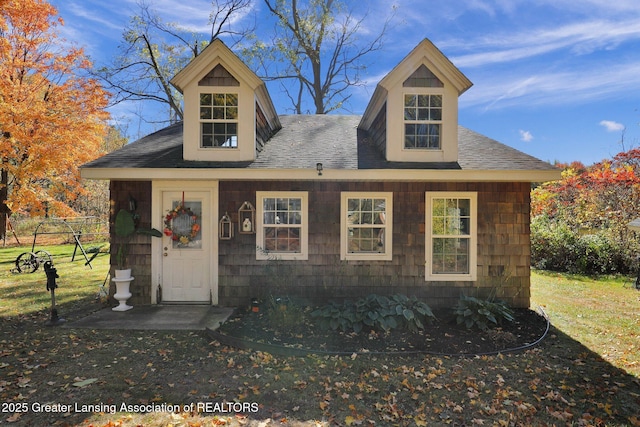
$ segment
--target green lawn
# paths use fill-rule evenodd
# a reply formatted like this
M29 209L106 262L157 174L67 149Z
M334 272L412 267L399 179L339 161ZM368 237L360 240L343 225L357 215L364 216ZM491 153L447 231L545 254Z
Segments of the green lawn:
M85 259L79 249L72 263L74 245L36 246L35 251L44 250L51 254L52 260L59 276L57 280L58 287L55 292L57 305L61 306L61 311L74 311L96 298L105 280L109 267L109 257L107 253L102 253L108 249L108 244L98 243L94 245L88 243L85 247L85 251L100 247L100 254L91 261L91 268L85 265ZM30 247L16 247L0 248L0 317L30 316L40 312L48 312L51 307L51 296L46 287L47 279L42 265L33 273L21 273L17 274L10 272L15 266L15 261L21 253L32 251Z
M547 272L534 272L532 276L531 307L541 306L555 326L616 366L640 377L640 292L633 287L635 278L621 277L611 277L591 278L583 276L562 274Z

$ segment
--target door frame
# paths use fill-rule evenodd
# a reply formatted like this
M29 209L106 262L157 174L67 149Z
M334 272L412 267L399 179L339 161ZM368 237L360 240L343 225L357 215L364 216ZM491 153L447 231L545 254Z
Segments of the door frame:
M210 201L209 209L211 226L208 235L210 242L209 262L211 267L209 281L209 285L212 305L218 305L218 222L219 210L218 205L219 181L205 181L153 180L152 185L152 227L160 230L164 229L164 212L162 211L163 195L164 191L182 191L187 192L191 191L208 192ZM162 275L163 239L151 239L151 257L152 261L151 270L151 304L158 304L158 290L163 280Z

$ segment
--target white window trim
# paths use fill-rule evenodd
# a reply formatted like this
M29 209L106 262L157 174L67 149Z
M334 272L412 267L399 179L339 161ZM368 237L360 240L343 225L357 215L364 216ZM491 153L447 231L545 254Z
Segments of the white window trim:
M395 87L390 89L387 101L387 132L386 157L387 161L411 162L451 162L458 161L458 94L453 86L445 82L445 88L421 88ZM430 94L443 96L443 105L441 131L441 149L416 149L404 148L404 94Z
M229 90L221 91L217 89L225 87L219 86L215 91L200 91L198 99L199 137L199 150L218 150L222 151L235 150L239 150L239 141L240 123L239 119L240 115L240 94L237 87L235 91ZM236 95L239 104L236 107L238 111L236 119L202 119L200 116L200 110L202 106L200 103L200 97L203 95L226 95ZM206 147L202 145L202 137L203 139L202 126L205 123L209 123L213 126L218 123L231 124L236 124L236 146L231 146L227 147L223 146L208 146ZM227 107L225 102L225 104L225 110Z
M425 281L477 281L477 275L477 192L426 192L425 196ZM433 199L445 198L470 199L470 237L469 261L470 265L468 274L434 274L432 270L432 207Z
M284 260L308 260L308 192L299 191L291 192L281 192L275 191L263 192L257 191L256 196L256 260L269 260L273 259ZM262 246L264 241L264 223L263 200L266 198L301 198L302 219L300 241L300 253L281 252L271 251L267 252L263 250Z
M392 260L393 236L393 192L341 192L341 199L341 260L379 260L388 261ZM385 229L385 252L381 253L350 253L348 250L348 230L349 226L347 221L348 201L349 198L372 198L385 199L386 212Z
M402 92L402 110L400 115L402 123L401 135L402 139L401 148L402 152L409 153L423 152L440 153L444 152L444 142L443 138L445 118L445 110L446 96L443 88L405 88ZM442 98L441 115L441 120L437 121L427 120L417 120L407 121L404 117L404 101L405 95L440 95ZM431 148L423 147L409 148L405 147L405 123L414 124L420 123L429 124L440 124L440 148Z

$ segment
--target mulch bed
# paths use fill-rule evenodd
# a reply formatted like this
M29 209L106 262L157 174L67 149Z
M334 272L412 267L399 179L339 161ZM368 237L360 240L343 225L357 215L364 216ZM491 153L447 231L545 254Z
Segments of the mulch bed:
M492 329L484 331L466 329L464 325L457 325L451 310L434 310L437 321L418 332L395 329L389 332L363 331L358 334L338 331L324 330L318 327L316 320L311 317L308 310L304 312L301 320L285 324L277 324L266 311L255 313L245 309L237 312L212 336L228 345L272 352L281 349L299 349L288 354L303 354L307 350L313 353L344 354L359 353L397 353L401 354L422 353L446 355L473 355L512 351L531 346L545 336L548 321L541 315L529 309L517 309L514 322L506 322Z

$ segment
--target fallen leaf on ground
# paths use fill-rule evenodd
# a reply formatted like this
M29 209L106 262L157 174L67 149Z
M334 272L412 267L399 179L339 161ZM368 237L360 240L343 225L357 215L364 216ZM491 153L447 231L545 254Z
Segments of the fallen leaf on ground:
M81 381L80 381L73 383L74 388L75 387L79 387L81 388L91 384L97 381L99 379L95 378L91 378Z

